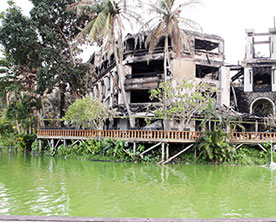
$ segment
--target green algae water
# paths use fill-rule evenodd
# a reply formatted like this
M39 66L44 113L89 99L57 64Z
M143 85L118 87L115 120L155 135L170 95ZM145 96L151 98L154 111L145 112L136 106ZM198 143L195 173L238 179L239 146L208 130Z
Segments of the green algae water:
M72 216L103 217L142 217L165 218L194 218L265 217L276 217L276 172L262 167L210 166L175 165L165 166L139 164L98 162L71 160L65 160L61 158L41 157L34 157L20 153L16 155L3 151L0 157L0 214L7 215L39 215Z

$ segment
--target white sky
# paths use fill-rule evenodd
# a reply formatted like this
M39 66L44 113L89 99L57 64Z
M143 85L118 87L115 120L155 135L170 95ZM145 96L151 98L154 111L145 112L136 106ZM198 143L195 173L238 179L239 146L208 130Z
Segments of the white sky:
M225 50L226 62L236 64L238 60L242 60L244 56L245 42L245 29L254 29L258 32L265 32L274 25L273 18L276 14L276 0L261 0L263 1L255 0L201 0L203 5L190 9L186 12L185 17L190 18L198 22L206 33L218 35L225 39ZM27 0L13 0L25 11L23 12L27 15L32 6ZM4 10L7 7L6 0L0 0L0 11ZM83 56L84 61L88 59L92 52L86 53Z

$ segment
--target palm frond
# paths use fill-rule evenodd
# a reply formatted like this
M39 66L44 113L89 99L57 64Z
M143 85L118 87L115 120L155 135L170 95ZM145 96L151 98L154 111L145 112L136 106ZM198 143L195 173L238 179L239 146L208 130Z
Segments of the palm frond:
M202 4L200 0L189 0L179 5L179 7L187 8L187 7L191 5Z

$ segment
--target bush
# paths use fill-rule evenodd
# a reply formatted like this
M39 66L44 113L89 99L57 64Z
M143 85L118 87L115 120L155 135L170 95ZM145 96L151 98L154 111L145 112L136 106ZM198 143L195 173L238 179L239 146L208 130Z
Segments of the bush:
M227 142L227 135L224 131L219 128L212 131L207 130L204 132L204 136L200 139L197 145L197 149L199 150L199 158L200 158L206 161L217 164L221 163L231 162L234 154L235 156L235 151L231 145Z

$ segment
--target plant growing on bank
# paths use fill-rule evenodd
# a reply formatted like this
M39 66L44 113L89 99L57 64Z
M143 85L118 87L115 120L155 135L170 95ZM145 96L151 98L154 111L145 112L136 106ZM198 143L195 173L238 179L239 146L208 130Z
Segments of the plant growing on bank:
M229 132L231 132L233 127L236 127L231 122L232 116L228 114L226 110L222 110L210 97L207 107L203 110L201 114L204 118L201 123L201 126L204 131L203 137L198 140L196 148L199 152L199 158L209 161L212 163L224 163L231 162L235 154L235 150L229 143Z
M89 128L98 129L103 127L104 123L107 119L111 119L115 114L115 111L101 103L99 99L88 96L82 99L78 99L71 105L69 107L63 120L67 121L72 125L79 129L80 127L85 128Z

